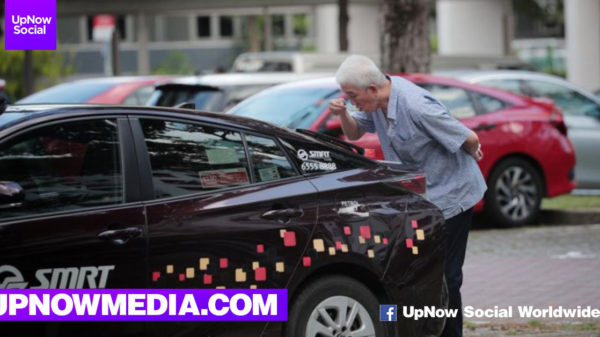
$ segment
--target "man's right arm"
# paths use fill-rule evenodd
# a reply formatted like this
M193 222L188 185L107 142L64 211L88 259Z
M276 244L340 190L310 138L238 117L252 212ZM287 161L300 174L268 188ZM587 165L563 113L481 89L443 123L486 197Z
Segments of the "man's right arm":
M329 107L333 114L339 117L342 127L342 129L346 137L350 140L356 140L360 138L365 133L356 121L348 112L346 109L345 104L343 99L330 100Z

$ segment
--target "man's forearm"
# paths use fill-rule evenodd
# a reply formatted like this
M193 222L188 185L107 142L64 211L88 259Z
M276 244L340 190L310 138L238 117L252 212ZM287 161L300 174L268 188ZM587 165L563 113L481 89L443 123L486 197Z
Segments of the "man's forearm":
M348 112L345 112L340 115L340 119L343 131L346 137L350 140L355 140L360 138L364 133L361 129L356 121Z

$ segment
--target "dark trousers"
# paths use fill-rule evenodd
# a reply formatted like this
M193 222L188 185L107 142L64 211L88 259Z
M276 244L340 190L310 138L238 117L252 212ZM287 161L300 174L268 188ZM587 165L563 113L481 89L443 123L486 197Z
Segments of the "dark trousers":
M441 337L453 337L462 336L463 321L462 314L462 305L460 289L463 281L462 267L464 262L469 229L471 225L473 209L472 208L446 220L447 243L446 244L446 256L445 275L448 287L449 295L449 309L458 309L458 314L456 318L447 318L445 327Z

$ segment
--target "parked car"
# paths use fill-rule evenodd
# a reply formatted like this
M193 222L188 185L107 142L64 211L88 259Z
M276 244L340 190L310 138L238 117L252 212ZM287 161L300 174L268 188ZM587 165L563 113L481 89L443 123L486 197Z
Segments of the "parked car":
M240 73L285 72L303 73L326 72L335 73L342 62L352 54L348 53L324 53L289 51L272 51L270 52L249 52L240 54L233 62L232 71ZM432 54L432 68L436 70L453 69L524 69L531 70L535 68L514 56L468 56L464 55L458 56ZM377 54L368 56L377 63L381 59Z
M214 74L188 77L175 80L170 83L159 85L147 103L148 106L164 106L168 107L179 106L191 107L201 111L221 112L227 110L244 99L258 92L274 85L311 78L328 76L325 74L318 73L308 74L298 74L282 72L280 73L240 74Z
M427 89L447 107L453 115L478 134L485 156L479 164L489 187L483 204L478 204L476 211L484 207L491 221L510 226L521 225L532 221L538 213L542 198L568 193L574 188L573 168L574 164L574 151L566 135L566 129L560 112L551 102L535 100L497 90L436 76L412 74L404 77ZM252 97L230 110L230 114L256 118L294 129L301 128L324 132L336 137L342 137L339 120L332 115L328 108L328 100L343 96L334 78L328 78L292 83L271 88ZM375 159L383 158L377 134L367 133L361 139L351 142L365 148L367 155Z
M445 73L467 82L480 84L532 97L543 97L551 99L562 109L568 130L568 135L576 150L576 161L575 174L578 189L593 189L600 190L600 163L597 159L600 148L600 98L596 97L591 93L586 91L559 77L538 73L518 71L462 71L464 72Z
M134 76L130 77L113 77L97 78L78 80L57 85L40 91L24 98L16 102L16 104L35 104L58 103L86 103L109 104L140 105L144 105L153 93L155 85L169 81L173 77L165 76Z
M441 211L423 197L425 182L418 170L395 163L379 163L354 153L360 148L309 131L295 132L267 123L242 117L163 108L104 106L35 106L10 106L0 117L0 271L10 271L15 282L0 281L0 286L13 288L44 287L37 270L71 270L109 266L104 285L90 276L77 283L58 278L49 287L164 288L288 288L289 306L288 322L207 322L84 324L56 323L38 334L73 335L214 336L253 336L318 337L320 329L369 336L438 336L443 326L443 319L399 319L396 325L379 321L379 304L447 307L447 298L443 276L444 222ZM29 323L25 328L34 329L40 326Z

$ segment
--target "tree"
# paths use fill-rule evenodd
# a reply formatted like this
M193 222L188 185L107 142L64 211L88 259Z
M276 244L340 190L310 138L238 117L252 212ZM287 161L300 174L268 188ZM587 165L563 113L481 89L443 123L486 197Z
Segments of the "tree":
M72 55L65 56L59 51L31 51L32 75L35 80L34 92L55 84L65 77L74 73L74 68L71 61ZM25 66L25 52L21 50L4 50L4 40L0 40L0 78L6 79L6 85L5 90L10 97L18 99L26 95L25 84L23 75Z
M338 28L339 34L338 39L339 37L339 50L343 52L348 51L348 35L347 33L349 20L348 9L348 0L338 0L339 18L338 22L339 24Z
M430 40L429 33L428 17L432 4L432 0L382 0L380 6L380 14L382 18L383 25L380 47L382 70L389 72L429 72L431 60Z

